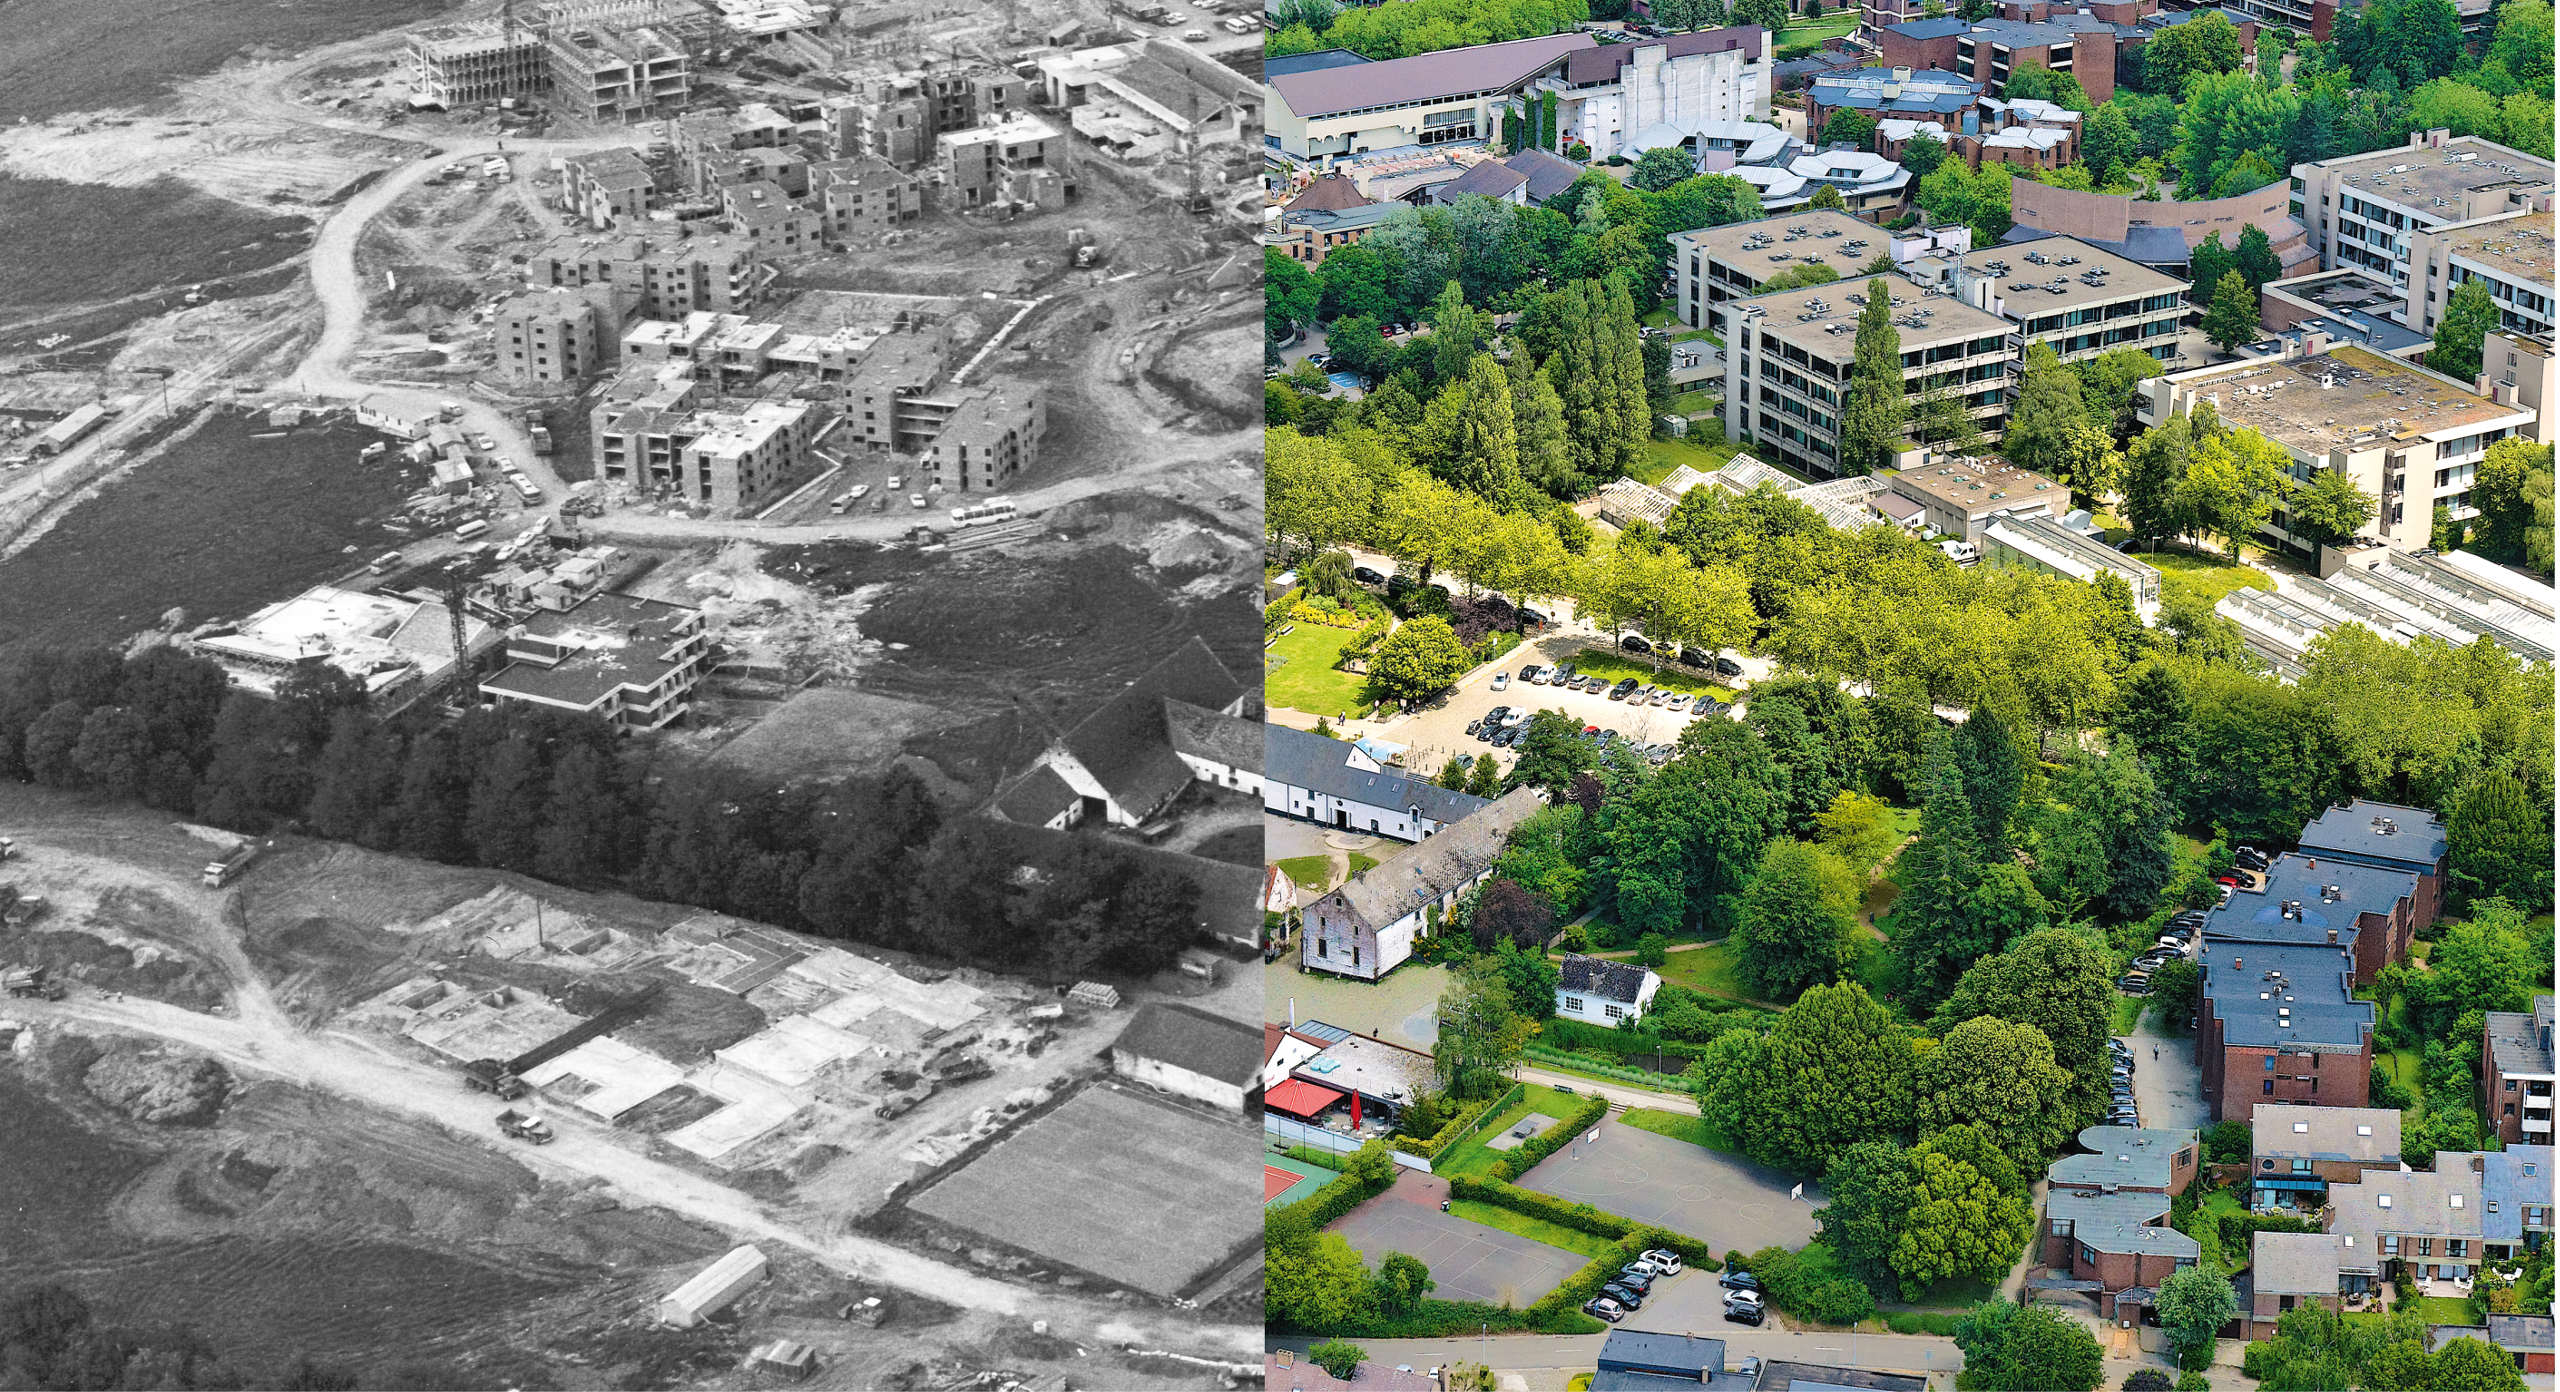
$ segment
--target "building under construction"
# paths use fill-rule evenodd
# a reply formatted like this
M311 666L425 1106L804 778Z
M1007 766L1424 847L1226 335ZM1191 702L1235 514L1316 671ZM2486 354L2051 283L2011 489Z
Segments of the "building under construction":
M693 0L566 0L541 6L531 23L517 17L512 8L500 19L412 41L411 56L416 100L446 108L545 95L561 112L594 121L647 119L680 109L690 97L696 50L713 35L718 21Z

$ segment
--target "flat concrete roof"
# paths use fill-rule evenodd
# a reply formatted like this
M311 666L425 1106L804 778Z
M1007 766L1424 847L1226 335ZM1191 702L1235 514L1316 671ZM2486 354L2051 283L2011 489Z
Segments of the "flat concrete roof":
M2479 427L2493 421L2529 413L2496 404L2446 380L2360 347L2338 346L2314 357L2244 363L2182 379L2195 394L2220 396L2219 413L2226 426L2247 426L2281 443L2315 455L2342 448L2356 450Z
M2028 243L1983 247L1960 258L1967 271L1990 278L1994 293L2004 301L2013 316L2027 318L2169 293L2184 293L2186 283L2157 270L2075 238L2057 235Z
M1728 319L1744 305L1763 310L1762 332L1792 342L1829 361L1850 361L1853 356L1855 330L1867 295L1868 280L1854 278L1809 289L1790 290L1727 303ZM1894 321L1903 351L1980 337L2006 337L2013 326L2006 320L1946 295L1930 295L1897 274L1879 276L1891 292Z
M1889 477L1898 491L1915 492L1962 512L2003 511L2034 500L2069 501L2066 488L2046 476L1992 458L1972 458L1942 465L1902 470Z
M1807 209L1784 215L1678 233L1669 238L1677 248L1695 249L1708 257L1731 264L1762 280L1783 274L1811 261L1827 264L1845 280L1852 278L1889 245L1890 237L1880 229L1837 209Z
M2436 198L2454 199L2467 192L2501 186L2550 187L2554 178L2554 164L2472 136L2453 139L2440 149L2399 147L2325 161L2313 167L2339 173L2343 186L2425 212Z
M2447 236L2447 252L2486 267L2508 278L2547 287L2555 282L2555 253L2560 251L2560 242L2554 242L2555 215L2550 212L2521 212L2468 224Z

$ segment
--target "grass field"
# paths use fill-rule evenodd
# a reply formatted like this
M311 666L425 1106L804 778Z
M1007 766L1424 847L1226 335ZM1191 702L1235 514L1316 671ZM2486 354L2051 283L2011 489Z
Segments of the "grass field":
M1672 400L1672 410L1678 414L1690 416L1698 415L1714 409L1722 400L1721 395L1700 389L1693 389L1677 393ZM1693 423L1692 430L1696 431L1700 427Z
M1778 37L1777 57L1782 62L1814 52L1826 39L1844 37L1857 27L1858 12L1853 9L1843 9L1803 23L1791 23Z
M2469 1325L2471 1320L2468 1302L2457 1298L2423 1296L2406 1303L2405 1307L2415 1310L2431 1324L2444 1325Z
M2184 550L2164 549L2155 554L2137 553L2134 558L2161 571L2163 594L2194 594L2211 604L2237 588L2275 589L2274 579L2263 570Z
M1449 1212L1454 1216L1594 1259L1610 1255L1616 1251L1616 1245L1596 1236L1480 1201L1452 1200Z
M916 1212L1157 1296L1168 1296L1260 1235L1259 1213L1229 1201L1260 1145L1254 1134L1215 1119L1107 1086L1091 1086L907 1202Z
M297 255L308 244L309 221L299 217L265 215L170 180L132 188L0 175L0 244L12 248L8 263L0 269L0 310L91 302L168 286L175 292L190 284L262 269ZM0 95L0 111L7 110L8 98Z
M229 0L10 0L7 23L10 42L0 46L0 123L66 112L142 105L168 90L172 80L210 72L249 48L270 45L288 52L384 31L460 8L451 0L373 0L288 6Z
M1357 852L1350 852L1347 858L1350 875L1357 875L1375 867L1379 863L1376 859Z
M1651 1108L1635 1108L1621 1115L1618 1120L1636 1128L1722 1152L1733 1153L1734 1148L1722 1134L1702 1116Z
M1284 858L1273 863L1294 883L1310 892L1320 892L1329 887L1331 879L1331 861L1329 856L1314 855Z
M1267 702L1318 715L1336 717L1364 706L1365 679L1333 669L1332 664L1355 631L1299 622L1291 631L1278 637L1266 652L1265 695Z
M1433 1167L1435 1174L1446 1176L1461 1174L1480 1178L1489 1176L1500 1153L1483 1144L1487 1138L1501 1135L1524 1118L1534 1115L1560 1120L1570 1117L1579 1105L1578 1099L1547 1086L1528 1083L1523 1100L1513 1105L1441 1156Z
M1668 954L1659 971L1664 981L1708 994L1743 1001L1755 999L1739 979L1737 957L1729 942L1719 942Z
M715 753L715 761L783 780L839 776L876 769L896 759L909 735L952 722L952 715L931 705L845 688L820 687L796 692L769 714L754 722Z
M1651 439L1644 446L1645 458L1629 471L1629 476L1648 484L1657 483L1679 465L1686 464L1701 472L1714 472L1742 451L1741 445L1722 439L1719 429L1712 438L1703 438L1700 428L1693 426L1692 437L1683 440Z
M1647 659L1599 648L1586 648L1568 660L1582 674L1604 677L1613 682L1629 677L1636 678L1640 684L1667 687L1675 691L1709 695L1729 703L1736 698L1733 689L1698 678L1666 662L1658 669Z

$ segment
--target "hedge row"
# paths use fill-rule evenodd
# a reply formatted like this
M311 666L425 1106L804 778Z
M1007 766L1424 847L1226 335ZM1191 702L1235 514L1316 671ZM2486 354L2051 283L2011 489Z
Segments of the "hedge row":
M1393 1184L1392 1175L1386 1182L1372 1184L1347 1171L1292 1207L1304 1208L1312 1228L1320 1229L1341 1218L1362 1203L1382 1192Z
M1608 1111L1608 1101L1596 1096L1586 1100L1571 1117L1550 1127L1513 1150L1500 1154L1494 1163L1493 1171L1497 1178L1506 1181L1517 1178L1602 1119Z
M1709 1270L1721 1269L1723 1264L1709 1244L1702 1239L1643 1224L1596 1208L1588 1203L1573 1202L1504 1182L1453 1175L1449 1180L1451 1198L1478 1201L1604 1239L1616 1240L1640 1235L1647 1239L1636 1249L1663 1247L1680 1253L1686 1264Z
M1301 589L1291 588L1265 607L1264 614L1266 636L1288 619L1303 593Z
M1399 1136L1392 1142L1397 1150L1434 1161L1471 1133L1477 1122L1490 1114L1497 1114L1525 1097L1525 1086L1517 1083L1498 1097L1460 1107L1433 1136L1426 1138Z
M1543 1023L1544 1047L1573 1051L1599 1051L1618 1058L1651 1057L1658 1053L1667 1068L1677 1059L1679 1068L1704 1055L1711 1046L1560 1018Z
M1523 1310L1472 1302L1426 1299L1413 1311L1395 1316L1369 1310L1325 1331L1332 1337L1356 1339L1449 1338L1486 1331L1496 1333L1581 1334L1604 1332L1607 1326L1580 1312L1579 1307L1547 1311Z
M1614 1067L1582 1055L1539 1044L1524 1045L1523 1056L1533 1063L1542 1063L1588 1074L1604 1079L1629 1082L1659 1090L1682 1090L1680 1077L1638 1069Z

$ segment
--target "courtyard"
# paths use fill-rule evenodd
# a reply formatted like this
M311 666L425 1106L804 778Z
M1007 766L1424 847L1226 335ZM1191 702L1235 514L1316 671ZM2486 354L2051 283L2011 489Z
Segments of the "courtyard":
M1515 1181L1523 1187L1706 1240L1716 1250L1754 1251L1767 1246L1802 1248L1819 1233L1812 1214L1824 1203L1817 1186L1807 1183L1802 1199L1789 1196L1796 1181L1783 1173L1687 1142L1606 1120L1593 1130L1597 1140L1579 1140L1561 1149Z
M1439 1211L1448 1184L1418 1172L1400 1172L1393 1187L1331 1225L1375 1270L1389 1253L1404 1252L1421 1260L1432 1271L1435 1298L1521 1308L1546 1295L1589 1261L1584 1256Z

